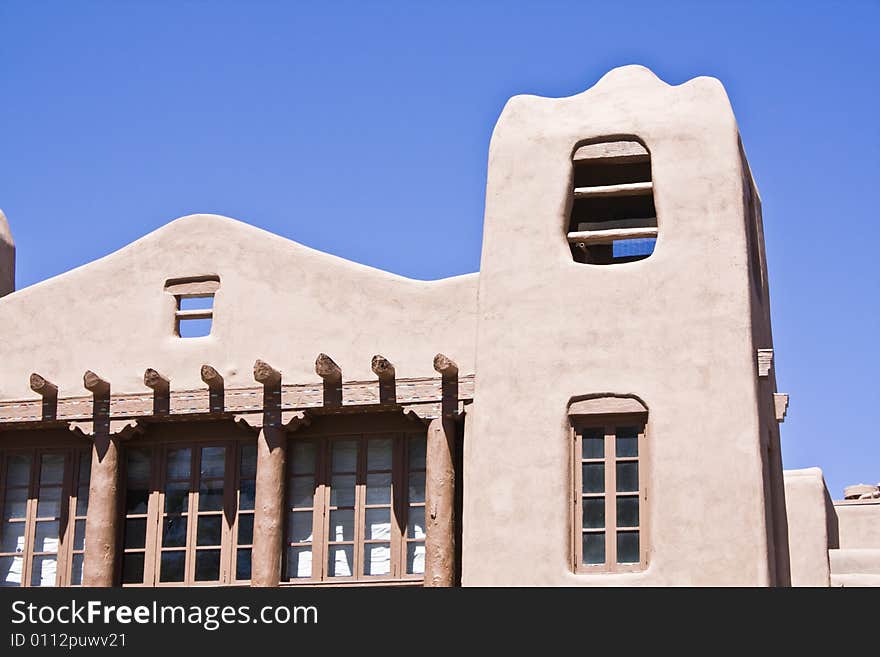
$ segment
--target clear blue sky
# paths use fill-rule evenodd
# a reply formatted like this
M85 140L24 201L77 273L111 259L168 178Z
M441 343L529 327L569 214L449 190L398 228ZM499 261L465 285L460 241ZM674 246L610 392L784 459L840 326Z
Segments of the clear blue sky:
M200 211L226 214L331 253L411 277L429 279L478 270L488 141L505 99L520 92L559 97L583 91L614 66L640 62L674 85L697 75L716 75L727 87L763 199L779 387L793 396L788 419L783 426L784 467L822 466L834 497L848 484L880 480L880 441L877 436L879 258L867 245L880 243L880 219L874 209L880 162L878 73L880 6L877 2L506 2L267 2L101 1L54 2L2 0L0 4L0 206L7 212L17 241L20 288L108 254L178 216Z

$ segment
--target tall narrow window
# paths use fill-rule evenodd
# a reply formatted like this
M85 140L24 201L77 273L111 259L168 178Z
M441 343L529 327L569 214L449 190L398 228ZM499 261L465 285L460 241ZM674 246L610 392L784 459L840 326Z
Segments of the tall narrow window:
M220 286L219 276L201 276L184 279L174 279L166 282L165 291L175 297L176 309L174 319L174 326L175 334L182 338L204 337L211 333L214 315L214 301L215 295Z
M288 512L286 579L292 582L303 581L345 582L396 579L417 579L424 574L424 539L425 435L378 434L374 435L352 435L313 439L292 439L289 454Z
M0 471L3 475L0 489L2 513L0 528L0 586L60 586L81 583L83 549L90 455L87 450L33 450L9 450L0 454Z
M252 440L240 441L208 441L160 443L129 448L126 455L126 492L122 584L177 585L246 583L250 578L250 559L253 540L254 486L257 448Z
M577 149L573 156L573 184L571 210L567 238L575 261L590 264L615 264L645 259L653 253L658 232L651 173L650 154L640 142L621 140L587 144Z
M647 538L644 525L646 493L644 478L645 426L646 408L635 399L613 397L588 400L573 404L570 410L573 427L573 528L573 558L575 570L579 572L623 572L642 569L647 563Z

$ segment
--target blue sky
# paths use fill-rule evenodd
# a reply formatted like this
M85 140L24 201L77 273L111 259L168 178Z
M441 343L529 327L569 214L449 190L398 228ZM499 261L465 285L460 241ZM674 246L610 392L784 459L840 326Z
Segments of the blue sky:
M880 443L876 432L880 258L867 247L880 241L880 220L871 209L880 167L877 112L880 2L674 2L350 2L0 1L0 204L10 219L17 243L19 288L106 255L178 216L196 212L223 213L328 252L411 277L429 279L478 270L488 141L505 99L520 92L559 97L583 91L614 66L643 63L672 85L701 74L719 77L726 86L763 199L779 387L793 395L789 417L783 426L784 467L821 466L835 498L848 483L880 480Z

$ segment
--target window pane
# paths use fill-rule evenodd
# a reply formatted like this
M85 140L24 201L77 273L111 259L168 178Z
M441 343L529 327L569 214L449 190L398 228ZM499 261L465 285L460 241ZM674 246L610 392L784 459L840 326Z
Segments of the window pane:
M599 498L583 498L582 502L583 510L582 516L583 528L605 528L605 497Z
M238 522L237 544L244 545L252 544L253 540L254 516L253 514L245 514L239 515Z
M33 558L31 576L31 586L50 587L56 586L57 557L53 556L38 556Z
M616 433L616 457L638 457L638 429L634 427L619 427Z
M314 503L314 478L310 475L294 477L291 481L289 487L289 502L292 508L311 508Z
M87 483L85 485L81 485L77 490L76 510L75 512L77 516L82 516L86 515L88 507L89 491L89 487Z
M416 539L425 539L425 511L424 507L410 507L408 515L407 532L407 538Z
M2 538L0 538L0 552L24 552L24 546L25 522L4 523L2 530Z
M79 457L79 472L77 485L81 487L84 486L88 488L90 478L91 460L91 454L88 452L82 452Z
M372 471L377 470L391 470L392 466L392 439L372 439L368 441L367 465L367 469Z
M391 559L390 543L382 543L380 544L368 544L365 546L364 571L364 575L386 575L390 573Z
M409 478L408 497L408 503L423 503L425 500L425 472L415 472L410 474Z
M162 547L180 547L185 546L186 542L187 526L187 517L173 516L165 518L162 542Z
M37 517L59 517L61 509L62 491L61 487L53 486L51 487L41 487L39 493L37 513Z
M195 581L217 581L220 577L220 571L221 551L219 550L200 550L196 552L195 567Z
M350 440L337 440L332 442L332 466L333 472L355 472L357 463L357 442Z
M252 553L251 548L245 548L243 549L238 549L236 555L236 572L235 579L240 580L251 580L251 571Z
M640 563L639 546L639 532L635 531L617 532L617 563Z
M181 582L184 580L185 566L185 552L181 551L172 551L170 552L162 552L160 563L160 582Z
M306 511L304 512L297 512L291 513L289 519L288 539L290 543L311 542L312 538L313 525L312 520L312 511Z
M391 500L391 473L380 473L378 474L368 474L366 485L366 503L370 505L375 504L390 504Z
M31 454L16 454L9 457L7 463L7 476L6 487L17 486L26 486L30 484Z
M256 445L242 445L240 451L240 476L242 479L255 478L256 474L257 450Z
M126 453L126 463L127 477L128 481L148 482L150 480L151 462L151 453L149 449L139 448L129 448Z
M605 492L605 463L582 463L582 481L584 493L601 493Z
M127 584L131 584L142 583L144 578L144 553L125 553L123 556L122 573L122 583Z
M315 472L315 443L307 441L295 441L293 446L292 463L292 472L295 474L306 474Z
M354 539L354 510L338 510L330 512L329 540L334 541L349 541Z
M0 557L0 585L5 586L20 586L22 574L23 560L23 556L8 556L4 557Z
M59 521L43 521L36 524L34 547L34 552L57 552L59 541Z
M222 526L222 516L218 515L212 515L210 516L201 516L198 518L197 531L197 545L202 546L215 546L221 544Z
M370 540L383 539L389 539L391 530L390 512L390 508L375 508L365 510L365 529L366 539Z
M410 470L424 470L426 461L426 438L422 436L410 438L408 442L408 457Z
M72 554L71 573L71 585L82 585L82 574L84 554Z
M136 489L128 489L126 493L125 508L126 514L143 514L147 513L149 494L149 490L142 488ZM167 496L166 498L166 511L167 509Z
M407 574L424 574L425 545L422 543L409 543L407 546Z
M582 545L583 549L583 564L605 564L605 532L599 533L584 533Z
M255 480L246 480L241 482L239 493L239 508L243 510L254 510L255 504Z
M188 448L177 449L169 450L167 457L167 479L189 479L191 470L191 450Z
M590 429L584 431L582 435L582 458L586 459L597 458L604 458L604 435L602 429Z
M355 489L356 479L354 475L334 475L331 479L331 486L330 505L333 506L347 507L354 506L355 502Z
M202 297L179 297L179 310L196 310L213 309L214 295Z
M124 538L124 548L144 548L146 543L146 518L125 519Z
M639 525L639 500L638 496L631 496L627 497L617 497L617 527L634 527Z
M287 566L287 574L288 578L310 578L312 575L312 553L310 547L288 547Z
M332 577L347 577L352 575L353 561L353 546L348 545L344 546L335 545L329 547L328 568L328 575Z
M189 492L190 484L187 482L178 482L176 483L170 483L166 486L165 497L165 512L170 513L186 513L188 510ZM146 513L146 499L141 511L133 511L139 513Z
M75 520L73 550L84 550L84 540L86 520Z
M623 492L638 491L639 487L638 470L638 462L619 462L616 464L617 484L616 488L618 492Z
M8 488L6 492L3 513L3 520L7 520L11 518L24 518L26 514L26 508L28 497L28 492L27 488Z
M225 473L225 447L205 447L201 449L200 474L202 478L212 478L223 477Z
M43 454L41 458L41 463L40 484L44 486L47 485L59 485L63 483L64 471L64 455L58 454Z
M224 484L224 480L210 480L201 482L199 493L198 511L218 511L223 509L224 497L224 492L223 488Z

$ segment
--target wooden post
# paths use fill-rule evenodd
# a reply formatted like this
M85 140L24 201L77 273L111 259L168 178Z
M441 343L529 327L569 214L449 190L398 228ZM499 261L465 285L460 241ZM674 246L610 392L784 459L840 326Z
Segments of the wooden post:
M58 387L37 373L32 373L29 380L30 388L42 397L42 420L55 420L57 415Z
M91 471L89 487L89 505L86 522L83 579L83 586L106 587L113 586L115 580L118 529L119 469L119 450L118 439L111 435L109 413L110 383L88 370L84 376L84 385L93 395L93 442Z
M393 364L384 357L380 355L375 355L372 359L371 364L372 370L377 376L379 380L380 403L385 404L392 404L396 403L396 372Z
M455 542L455 422L450 418L436 418L429 424L427 435L426 464L426 515L425 568L424 587L454 587L456 573Z
M341 368L326 354L320 353L316 359L315 366L315 371L323 380L324 406L341 406L343 401L342 396L342 375Z
M257 443L257 463L251 585L257 587L279 586L283 552L286 475L287 436L281 424L281 373L263 361L257 360L254 367L254 379L264 385L264 407L263 424Z

